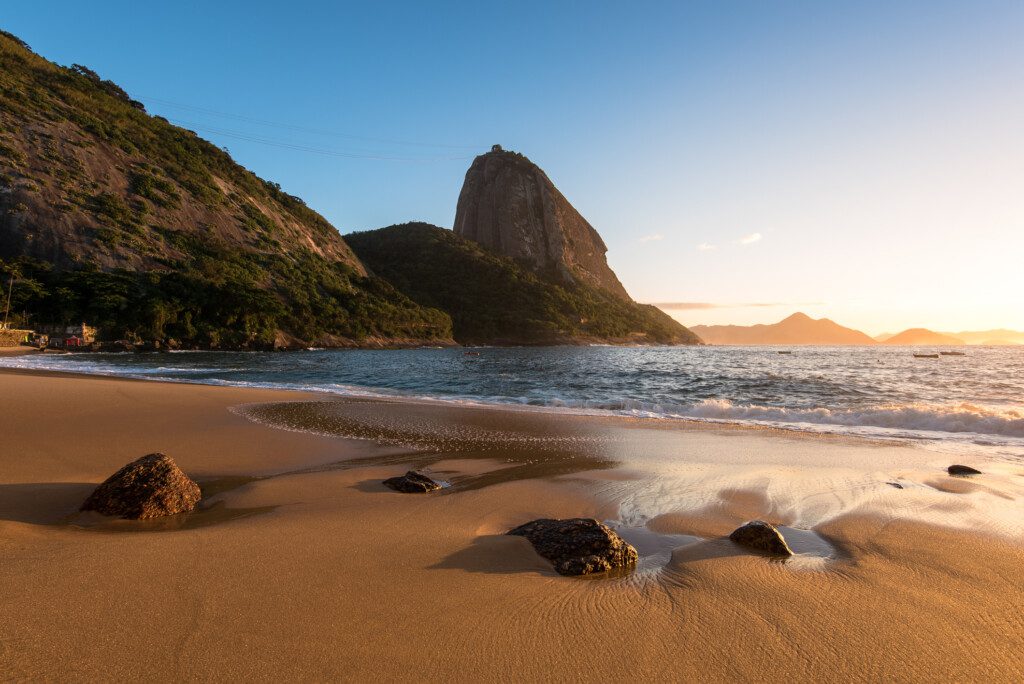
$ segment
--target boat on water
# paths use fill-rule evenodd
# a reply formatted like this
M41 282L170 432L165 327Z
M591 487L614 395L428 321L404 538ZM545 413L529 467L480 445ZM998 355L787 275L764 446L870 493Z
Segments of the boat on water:
M939 354L936 353L932 354L918 354L913 354L914 358L922 358L935 359L939 358Z
M938 353L943 356L966 356L965 352L957 351L942 351Z
M792 351L788 350L780 350L776 352L779 354L785 354L787 355L792 354Z

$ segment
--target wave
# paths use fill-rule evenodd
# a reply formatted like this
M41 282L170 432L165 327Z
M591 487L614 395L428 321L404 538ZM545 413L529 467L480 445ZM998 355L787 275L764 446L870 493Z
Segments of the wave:
M727 400L706 400L679 411L680 417L773 423L829 425L847 427L872 427L901 430L996 435L1007 437L1024 438L1024 414L1019 410L984 407L966 403L944 406L919 404L889 405L851 409L803 408L790 408L753 405L736 405Z
M734 423L754 423L774 426L856 428L872 428L909 433L942 433L984 435L1024 439L1024 408L996 408L967 403L944 405L912 403L841 409L817 408L792 408L736 403L723 399L707 399L691 405L656 404L628 399L607 401L569 401L556 398L544 399L531 398L516 402L530 407L563 410L608 412L636 417L685 419ZM493 398L480 398L483 403L495 403ZM919 439L923 435L906 434Z
M45 357L19 356L0 360L0 366L57 370L207 384L285 389L355 397L397 399L517 407L529 410L574 412L625 415L640 418L673 419L763 425L799 430L853 433L884 437L966 441L981 445L1009 440L1017 447L1024 438L1024 407L984 405L966 402L945 404L915 402L891 403L833 408L771 406L724 399L706 399L687 404L667 395L662 402L626 397L594 399L572 398L535 387L518 396L506 394L464 394L455 387L442 387L435 381L419 388L396 389L325 381L311 383L261 379L257 368L250 366L227 368L211 363L186 366L152 365L119 365L94 357ZM863 401L863 392L847 390L847 394L855 394ZM499 378L509 375L509 371L498 371ZM596 394L597 388L589 388L585 393Z

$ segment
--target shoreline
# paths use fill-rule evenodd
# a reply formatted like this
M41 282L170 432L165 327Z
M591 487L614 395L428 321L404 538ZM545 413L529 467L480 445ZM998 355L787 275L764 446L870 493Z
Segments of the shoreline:
M851 666L866 679L1020 679L1024 594L1014 579L1024 558L1020 535L989 529L977 513L1007 495L1000 474L947 482L919 449L808 435L805 439L761 430L652 428L641 421L439 406L384 400L325 400L319 394L61 374L0 372L0 416L7 455L0 463L0 581L16 589L0 609L0 663L12 678L243 678L526 679L634 676L668 679L820 680ZM75 509L94 486L129 461L153 450L168 453L205 488L211 515L195 525L140 530L129 521L111 527L75 516ZM634 512L647 518L636 541L642 564L627 577L584 580L560 577L522 540L502 533L532 518L592 516L630 526ZM781 564L740 550L723 536L751 517L809 530L833 547L832 558ZM334 420L351 432L368 430L385 442L271 428L230 410L242 404L269 407L271 419ZM423 467L453 484L438 495L400 495L379 482L410 467ZM916 506L961 523L956 528L914 519ZM889 476L904 478L905 490L872 485ZM849 507L829 516L829 502L845 498ZM935 480L954 489L945 493L925 483ZM414 442L413 448L392 442L393 434ZM1020 468L1004 478L1020 482Z
M136 375L68 370L0 366L0 373L53 374L61 376L89 378L107 378L161 383L307 393L324 398L393 401L485 408L504 411L545 412L557 414L666 423L696 429L732 429L765 431L825 438L851 439L890 444L906 444L950 454L957 450L966 459L975 454L986 457L1004 450L1024 447L1024 438L1012 433L996 432L991 434L957 429L946 431L927 426L934 415L915 419L924 424L895 425L819 420L814 416L804 419L799 416L781 417L688 415L684 413L660 413L642 408L631 410L590 406L578 406L490 401L485 398L418 394L410 391L358 386L354 392L314 386L289 386L281 384L229 380L207 381L183 377L152 377L142 373ZM939 415L954 421L975 418L970 412L960 415L953 413ZM740 411L766 409L758 406L749 407L737 406ZM793 408L794 412L816 413L811 409ZM966 410L977 410L972 406L964 404ZM12 355L33 354L31 350Z

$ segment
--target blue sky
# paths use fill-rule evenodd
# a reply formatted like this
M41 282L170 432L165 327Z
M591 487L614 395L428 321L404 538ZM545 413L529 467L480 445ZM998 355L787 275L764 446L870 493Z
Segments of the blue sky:
M54 62L85 64L118 83L149 108L228 148L239 162L299 195L344 232L420 219L450 227L463 177L472 157L497 142L535 160L607 240L611 265L637 300L714 304L672 312L685 322L771 322L799 309L873 331L922 325L941 329L1024 326L1024 40L1024 3L1018 2L769 2L265 3L20 2L0 6L0 24Z

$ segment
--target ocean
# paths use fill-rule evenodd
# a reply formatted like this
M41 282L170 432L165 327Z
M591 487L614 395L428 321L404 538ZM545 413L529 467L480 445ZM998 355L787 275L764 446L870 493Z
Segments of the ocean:
M616 414L652 420L682 420L766 425L793 430L848 434L989 452L1003 457L1024 458L1024 347L961 347L965 355L915 359L914 354L949 351L902 347L590 347L530 348L430 348L406 350L311 350L287 353L247 352L175 352L171 353L30 355L0 358L0 366L209 384L305 390L345 396L408 398L450 402L512 405L541 411Z

